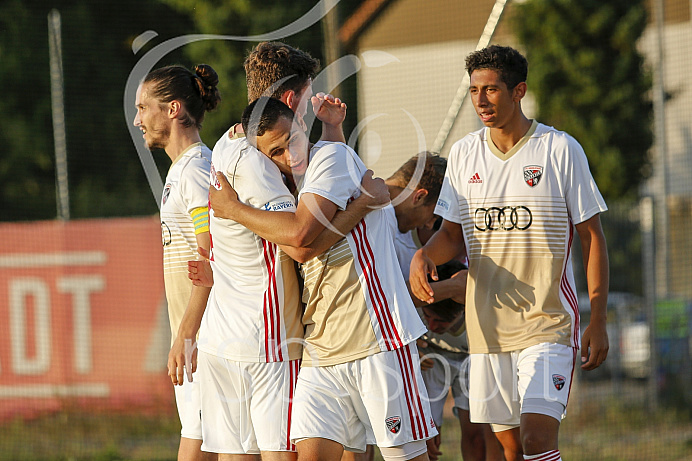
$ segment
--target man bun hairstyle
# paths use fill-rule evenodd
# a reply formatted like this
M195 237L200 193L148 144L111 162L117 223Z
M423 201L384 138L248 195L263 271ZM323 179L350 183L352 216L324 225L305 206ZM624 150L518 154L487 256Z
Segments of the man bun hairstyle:
M175 100L180 101L185 110L180 119L185 127L195 126L201 130L205 112L215 109L221 99L217 86L219 81L217 74L211 66L204 64L196 65L194 73L181 65L172 65L153 70L143 79L142 84L147 86L150 93L162 106Z
M516 50L510 47L493 45L473 52L466 57L466 69L470 77L475 70L486 69L494 70L498 72L501 80L506 84L508 89L513 89L520 83L526 81L528 72L528 63L525 57Z
M204 110L209 111L214 110L218 104L221 98L217 87L219 82L218 76L216 72L211 66L204 64L195 65L195 80L199 92L204 103Z

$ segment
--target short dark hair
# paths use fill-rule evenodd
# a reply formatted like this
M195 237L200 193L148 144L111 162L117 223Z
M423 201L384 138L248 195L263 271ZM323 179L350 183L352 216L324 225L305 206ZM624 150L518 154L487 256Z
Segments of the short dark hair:
M259 98L248 105L244 110L241 119L242 126L248 140L252 145L256 146L256 137L264 135L264 133L274 127L280 118L284 117L292 121L295 115L289 107L280 100L264 96Z
M211 66L204 64L195 66L194 73L183 66L173 65L155 69L145 76L141 83L147 85L149 93L161 104L166 104L176 100L180 100L186 112L182 120L183 126L188 127L194 125L200 130L205 112L215 109L221 98L217 87L219 80L217 73Z
M510 47L496 45L492 45L483 49L475 51L469 54L466 59L466 66L469 76L476 70L483 69L490 69L498 72L501 80L506 84L508 89L513 89L520 83L526 81L528 72L528 63L525 57L516 50Z
M278 98L286 91L293 90L296 94L300 93L310 79L314 79L320 65L318 60L314 58L308 53L280 42L262 42L255 47L245 59L244 64L249 101L253 101L263 96Z
M447 164L447 160L435 153L426 151L418 153L408 160L388 178L388 181L393 182L399 187L405 188L409 185L417 170L419 160L422 156L425 160L425 165L418 182L410 185L416 190L423 189L428 190L428 194L424 202L426 204L437 202L443 182Z
M428 309L445 322L452 322L466 306L451 299L445 299L423 307ZM457 260L452 260L444 264L437 266L438 280L440 281L448 279L453 275L463 269L467 269L466 265Z

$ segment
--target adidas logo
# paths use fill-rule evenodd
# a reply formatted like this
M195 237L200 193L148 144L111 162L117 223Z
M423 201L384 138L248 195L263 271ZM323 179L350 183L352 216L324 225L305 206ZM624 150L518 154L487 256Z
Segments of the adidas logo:
M483 181L480 177L478 173L475 173L469 180L468 182L471 183L482 183Z

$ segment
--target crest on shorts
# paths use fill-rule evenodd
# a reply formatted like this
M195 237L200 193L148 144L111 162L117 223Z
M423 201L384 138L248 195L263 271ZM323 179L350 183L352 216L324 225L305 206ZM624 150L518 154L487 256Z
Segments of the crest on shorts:
M566 381L566 379L563 375L553 374L552 377L553 383L555 387L558 391L562 389L563 388Z
M165 187L163 193L162 200L162 204L165 204L170 194L171 188L172 186L169 182Z
M396 434L400 431L401 425L401 418L398 416L392 416L394 417L390 417L385 420L386 426L387 428L391 433Z
M543 172L543 167L536 165L530 165L524 167L524 179L527 185L531 187L535 187L539 182L542 176Z

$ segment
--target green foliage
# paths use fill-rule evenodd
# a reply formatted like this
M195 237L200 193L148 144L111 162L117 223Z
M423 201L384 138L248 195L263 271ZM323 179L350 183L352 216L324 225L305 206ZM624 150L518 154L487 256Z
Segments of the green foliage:
M160 0L178 11L190 16L194 24L195 33L241 36L251 36L268 33L287 25L308 12L315 4L316 0L304 0L289 2L278 0L268 0L263 2L260 10L256 8L257 4L248 0L200 0L193 2L182 0ZM248 104L243 61L256 42L221 40L216 39L192 43L184 47L184 55L190 65L205 63L210 65L218 72L220 80L219 85L222 101L216 110L206 116L201 135L204 141L211 146L234 123L239 121L243 110ZM292 36L280 40L302 49L319 59L322 55L322 42L320 26L317 24Z
M271 32L299 18L315 5L315 0L284 1L272 0L258 4L249 0L176 0L97 2L86 0L4 0L0 5L0 86L4 89L0 104L0 141L4 148L0 160L0 221L53 219L56 215L55 168L50 86L47 17L53 7L61 13L69 188L71 218L84 218L153 214L157 212L157 199L153 197L127 126L133 120L124 120L123 91L132 68L149 49L170 39L190 34L215 34L245 36ZM243 60L254 43L243 41L207 40L189 44L164 56L155 67L176 63L189 67L201 63L211 64L219 74L222 101L217 110L207 114L201 136L211 147L228 127L239 119L247 100ZM321 58L321 30L318 24L284 40ZM132 50L132 40L149 29L159 34L135 55ZM153 152L161 175L165 175L170 161L163 151Z
M650 100L651 76L636 45L646 25L646 10L644 0L530 0L514 6L511 26L525 49L529 65L528 87L536 97L539 120L569 133L581 143L589 159L594 177L606 199L635 195L640 183L648 174L648 150L652 144L652 105Z
M3 64L0 68L0 86L4 89L0 102L0 142L4 147L0 159L0 207L3 211L1 221L51 219L56 216L54 151L50 87L47 18L52 7L61 13L62 29L63 67L71 212L72 218L151 214L157 211L156 201L152 196L126 125L123 113L123 92L126 80L137 59L131 48L132 40L154 25L162 38L179 35L190 29L190 20L159 3L124 0L117 2L93 2L86 0L56 0L50 3L40 1L8 0L0 3L0 54ZM168 159L159 154L164 169Z

